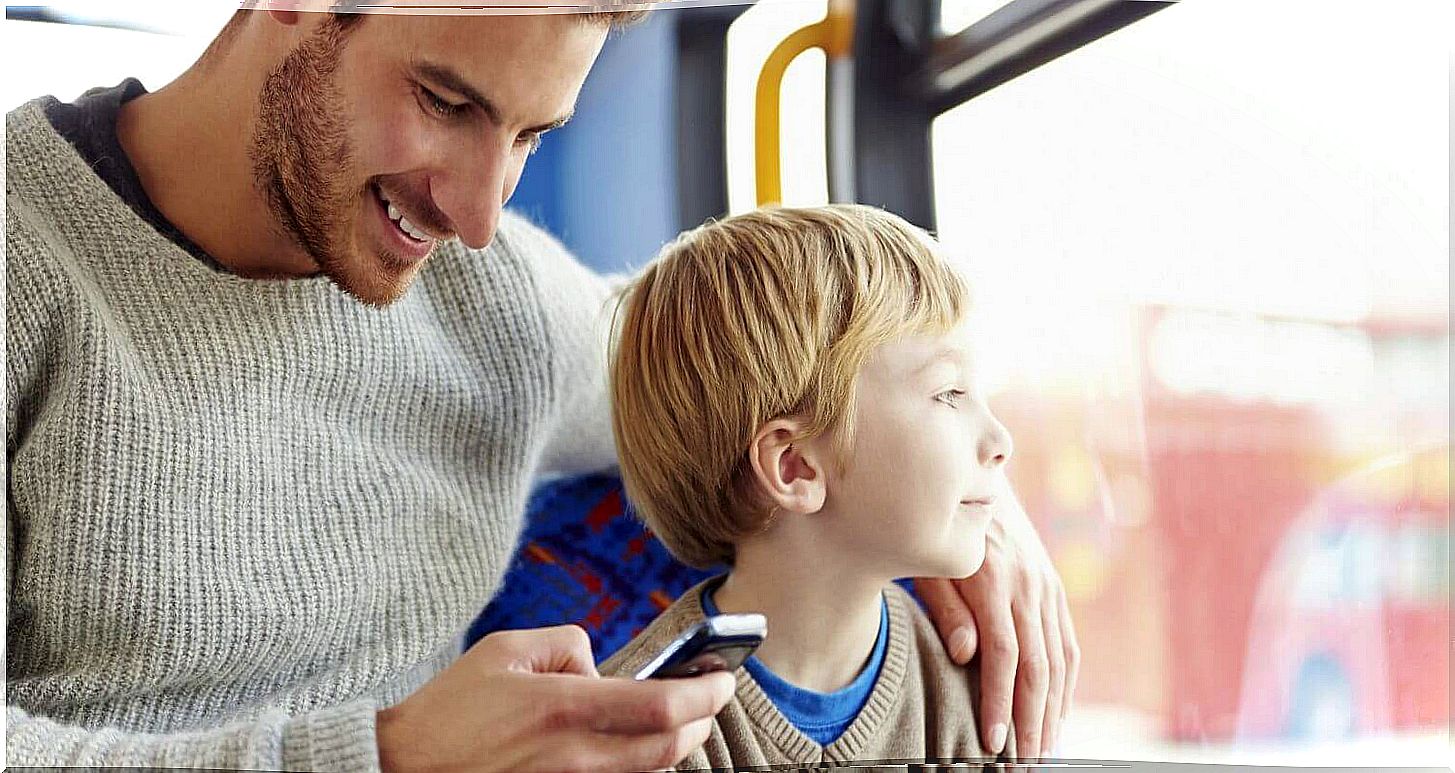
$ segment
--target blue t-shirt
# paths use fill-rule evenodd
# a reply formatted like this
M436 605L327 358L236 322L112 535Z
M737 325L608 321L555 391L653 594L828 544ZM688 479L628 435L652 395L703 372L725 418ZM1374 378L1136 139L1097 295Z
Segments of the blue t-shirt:
M779 711L798 729L823 747L837 739L852 722L867 701L875 685L884 660L888 635L887 603L881 597L881 623L877 639L869 661L852 683L833 693L822 693L797 687L774 674L754 655L743 665ZM720 614L710 594L713 585L703 591L701 603L707 615Z

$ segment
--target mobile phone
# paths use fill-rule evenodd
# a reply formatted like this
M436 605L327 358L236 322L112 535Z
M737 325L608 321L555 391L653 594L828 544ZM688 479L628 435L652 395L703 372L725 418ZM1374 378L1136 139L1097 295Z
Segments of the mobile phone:
M685 678L720 670L733 671L741 666L766 637L766 618L763 614L749 613L745 614L728 614L712 616L692 627L666 646L655 658L636 673L635 679Z

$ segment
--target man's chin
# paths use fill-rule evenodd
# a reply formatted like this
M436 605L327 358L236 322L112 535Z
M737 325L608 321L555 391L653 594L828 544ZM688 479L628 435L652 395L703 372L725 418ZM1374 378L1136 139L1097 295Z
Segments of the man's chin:
M324 273L343 291L360 302L374 307L386 307L401 299L415 279L421 266L427 261L428 257L415 262L405 263L387 255L365 257L371 264L366 269L358 266L342 267L337 266L326 268Z

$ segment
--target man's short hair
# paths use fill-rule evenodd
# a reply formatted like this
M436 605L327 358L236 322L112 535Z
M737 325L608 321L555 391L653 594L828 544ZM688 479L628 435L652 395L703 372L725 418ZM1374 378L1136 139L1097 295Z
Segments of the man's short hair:
M648 15L650 4L647 0L577 0L573 3L567 2L538 3L538 7L547 8L553 13L568 13L588 22L607 24L611 29L623 28L642 21ZM361 18L371 14L354 12L354 8L368 5L351 0L334 4L334 14ZM515 5L522 14L531 13L536 7L527 2ZM408 11L407 2L395 7Z
M611 359L612 420L625 490L643 520L678 559L697 568L732 562L734 541L764 528L767 514L747 460L752 438L769 420L793 416L803 423L802 439L833 431L835 464L841 469L850 459L856 376L874 348L906 335L944 333L958 325L970 308L969 284L929 235L892 214L859 204L810 208L766 208L704 225L678 236L623 292L617 303Z
M644 20L650 11L643 9L641 10L634 10L614 11L608 10L587 12L584 16L591 21L605 21L612 30L622 29L633 25Z
M589 3L583 7L591 10L585 10L575 15L584 21L607 24L610 30L624 29L645 19L650 10L642 8L635 10L610 10L616 7L638 8L644 4L640 2L614 2L610 0L602 0L596 3ZM241 28L252 11L248 9L240 9L234 13L203 54L204 59L225 47ZM341 31L349 32L370 14L350 10L350 3L337 3L334 11L330 12L336 25Z

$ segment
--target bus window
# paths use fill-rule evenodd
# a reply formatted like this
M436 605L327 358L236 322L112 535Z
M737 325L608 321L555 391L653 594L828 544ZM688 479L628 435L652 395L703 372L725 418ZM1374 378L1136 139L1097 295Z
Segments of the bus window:
M939 31L944 35L952 35L965 29L1004 5L1004 0L943 0L940 10Z
M1442 2L1404 2L1398 14L1371 13L1373 4L1310 0L1229 0L1177 4L942 112L932 126L935 221L942 241L972 266L991 403L1018 441L1010 475L1065 578L1084 654L1076 710L1056 756L1264 764L1393 764L1442 758L1449 719L1449 388L1448 63L1452 10ZM945 1L939 27L948 34L985 14L978 3Z
M7 5L5 21L6 62L11 75L0 82L0 108L8 111L41 94L50 94L63 101L71 101L90 88L114 85L124 77L133 76L150 86L166 83L182 73L210 43L213 35L236 9L236 4L227 2L178 3L145 2L114 4L72 1L37 5ZM90 56L57 58L49 54L60 49L86 50ZM19 66L20 62L47 62L45 67Z
M757 207L757 192L754 177L754 103L757 77L773 48L793 31L823 19L828 9L828 0L762 0L737 18L728 31L725 96L728 205L732 215ZM782 85L781 161L782 165L783 205L808 206L828 203L825 125L826 63L822 50L807 50L789 66Z

